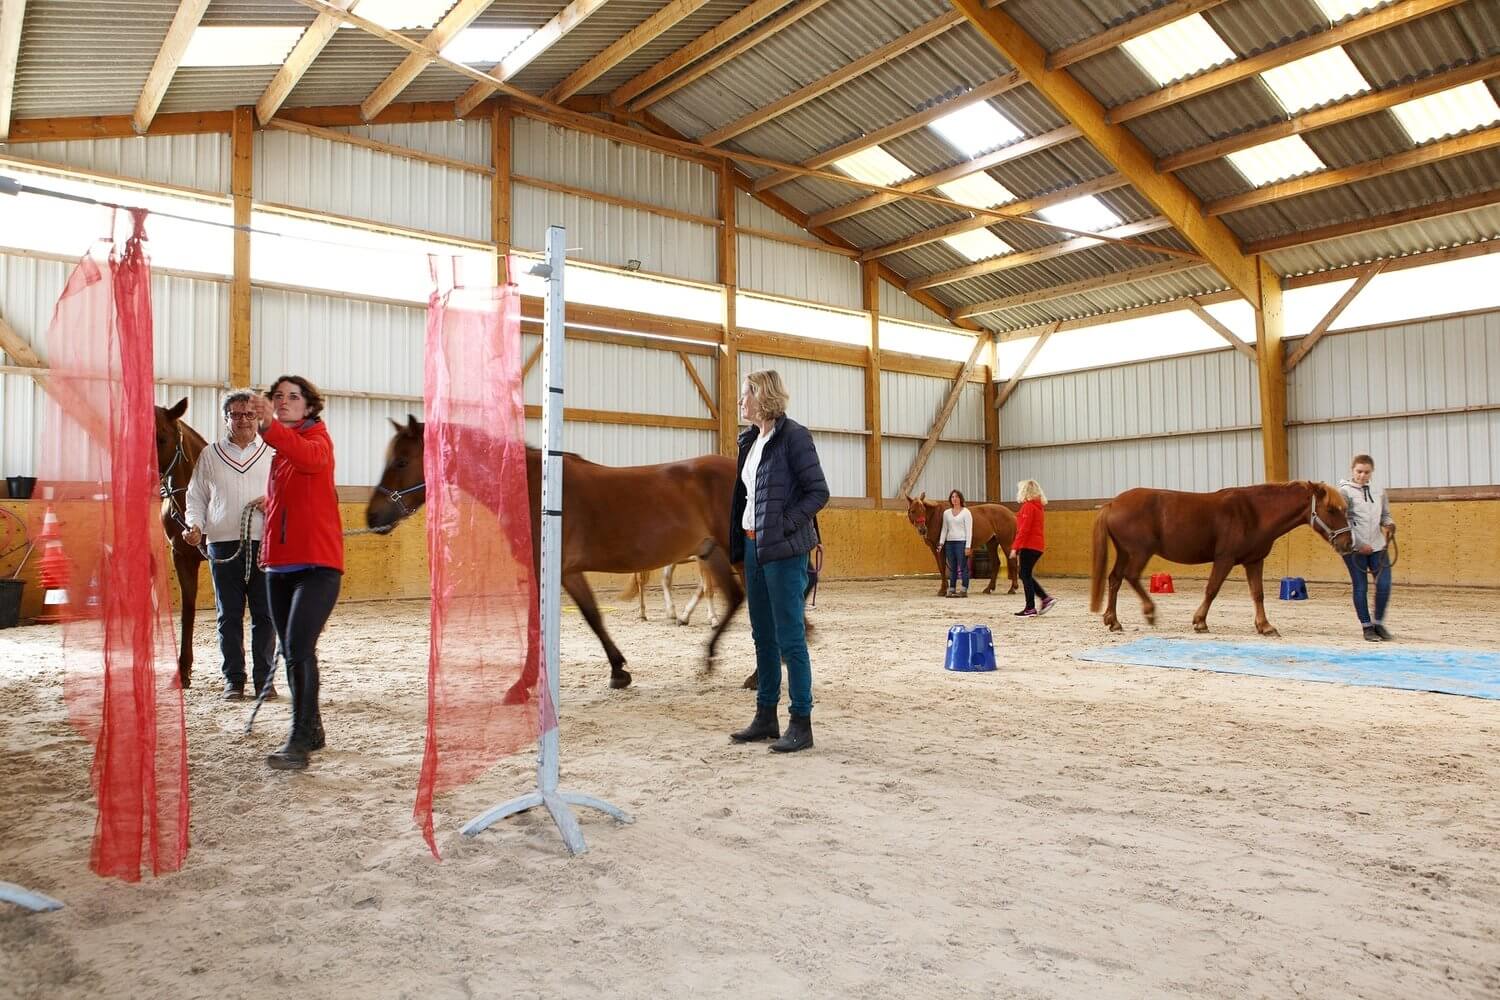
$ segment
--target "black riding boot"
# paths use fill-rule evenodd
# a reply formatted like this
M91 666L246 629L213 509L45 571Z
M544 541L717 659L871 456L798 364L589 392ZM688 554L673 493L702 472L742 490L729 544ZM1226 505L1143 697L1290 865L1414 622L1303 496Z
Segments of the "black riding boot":
M288 737L283 746L267 757L267 765L274 769L285 770L299 770L308 767L308 754L312 744L309 735L309 724L316 705L316 679L309 683L305 665L288 663L287 671L291 689L292 711L292 721Z
M789 720L789 724L785 735L770 746L770 750L783 753L796 752L814 747L810 715L791 714Z
M730 734L730 739L736 743L755 742L778 738L781 734L776 707L765 707L757 705L756 713L753 720L748 727Z

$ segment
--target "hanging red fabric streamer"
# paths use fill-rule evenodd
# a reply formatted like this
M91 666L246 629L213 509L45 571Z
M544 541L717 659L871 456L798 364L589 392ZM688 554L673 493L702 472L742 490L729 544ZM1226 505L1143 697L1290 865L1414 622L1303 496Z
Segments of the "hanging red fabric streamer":
M428 719L425 750L414 816L434 856L439 858L432 817L434 796L473 780L505 756L535 741L539 730L539 703L548 689L540 668L539 616L533 563L520 345L520 295L515 284L502 287L455 287L435 290L429 302L426 337L424 470L431 591ZM542 707L543 728L555 726L555 711Z
M99 875L137 882L144 866L157 875L179 869L187 852L189 814L184 706L165 616L168 606L166 567L157 520L159 503L154 436L153 337L150 264L144 249L146 212L131 209L131 234L124 242L102 241L75 267L56 306L46 338L50 365L43 451L39 469L44 495L55 498L67 533L73 572L64 616L65 696L73 723L95 746L92 779L98 811L90 867Z

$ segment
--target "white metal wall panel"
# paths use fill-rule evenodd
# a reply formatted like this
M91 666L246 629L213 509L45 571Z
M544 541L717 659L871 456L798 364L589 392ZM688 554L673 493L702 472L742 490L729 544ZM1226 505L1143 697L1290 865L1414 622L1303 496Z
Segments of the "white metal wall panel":
M647 465L676 461L716 452L716 436L714 432L685 429L656 428L564 421L564 448L594 462L615 466ZM526 441L533 446L540 446L541 428L539 419L527 419Z
M227 134L192 135L99 139L0 145L0 153L126 177L227 194L230 186L230 144Z
M347 134L489 167L491 154L491 131L489 118L475 118L466 120L356 126L337 129Z
M736 190L736 219L737 225L744 228L757 229L805 239L818 239L810 233L743 191Z
M323 417L335 448L335 478L338 485L372 486L378 482L384 465L385 453L393 432L388 420L404 422L410 412L421 418L422 404L388 400L339 397L328 397ZM363 527L351 523L345 527Z
M738 284L743 289L852 309L861 309L860 271L857 262L839 255L740 234L738 238Z
M566 405L572 408L710 418L711 412L691 380L677 352L569 339L565 346ZM715 358L687 354L703 384L711 390L716 383ZM525 379L525 401L530 404L541 404L543 367L538 362ZM528 356L541 339L537 335L524 334L522 348L523 356Z
M514 173L708 217L717 216L716 173L699 165L642 148L520 117L514 121L512 163Z
M985 500L984 446L940 443L933 450L911 491L914 496L925 492L929 498L945 498L952 489L959 489L971 503ZM899 496L900 486L922 443L912 439L882 438L882 481L883 497Z
M832 495L840 497L863 497L865 493L865 435L857 432L864 430L863 370L855 367L785 358L744 352L738 355L740 381L751 371L771 367L779 372L791 397L789 415L814 431L813 435L822 467Z
M1381 483L1392 488L1489 485L1500 482L1500 356L1500 311L1469 316L1401 324L1379 329L1327 336L1288 378L1289 446L1292 475L1334 481L1346 475L1350 456L1365 451L1375 458ZM1379 415L1480 407L1469 412L1391 417ZM1332 421L1299 426L1297 421Z
M594 263L624 267L630 259L639 260L644 271L711 283L717 280L717 235L714 228L637 209L532 187L518 182L512 188L512 235L515 248L536 251L544 249L547 227L554 225L566 227L568 246L579 248L571 256Z
M253 185L257 202L288 205L476 240L489 240L491 179L482 174L388 154L340 142L273 130L261 133L255 145Z
M927 436L952 384L950 380L930 376L888 371L881 371L881 403L882 433ZM982 441L985 435L984 422L984 391L982 383L968 382L940 436L939 441Z
M1001 451L1002 491L1007 499L1013 499L1017 481L1029 478L1037 479L1050 499L1105 499L1137 486L1204 492L1264 481L1259 431L1236 432L1212 432L1184 437L1150 439L1137 442L1088 444L1066 447L1041 447Z
M941 316L882 279L879 283L879 300L878 307L882 316L920 323L947 326L951 325L945 317Z

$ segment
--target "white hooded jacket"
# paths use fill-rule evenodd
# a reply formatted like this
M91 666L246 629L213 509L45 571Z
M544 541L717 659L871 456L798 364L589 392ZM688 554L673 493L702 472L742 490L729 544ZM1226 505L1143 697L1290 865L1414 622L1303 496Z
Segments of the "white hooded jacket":
M1373 484L1361 486L1348 479L1340 480L1339 488L1347 503L1351 528L1356 551L1367 545L1373 553L1385 549L1386 540L1381 526L1395 524L1384 489Z

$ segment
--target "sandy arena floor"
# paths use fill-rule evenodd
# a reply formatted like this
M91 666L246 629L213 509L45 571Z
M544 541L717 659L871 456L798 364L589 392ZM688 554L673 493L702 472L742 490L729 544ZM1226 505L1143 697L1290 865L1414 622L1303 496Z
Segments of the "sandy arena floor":
M322 646L328 747L305 775L270 772L261 760L284 736L286 701L270 706L250 738L239 733L247 708L218 702L211 623L199 624L199 686L188 693L194 843L183 873L134 886L102 881L86 870L94 812L88 789L89 752L64 720L54 629L0 632L0 876L62 898L67 909L43 916L0 907L0 996L11 997L660 997L1500 997L1500 703L1439 695L1078 662L1068 652L1113 641L1086 611L1082 580L1060 583L1061 606L1045 619L1017 622L1015 597L936 600L934 580L824 585L817 612L815 751L787 758L729 744L725 734L749 719L753 698L738 686L751 659L744 620L728 635L728 668L706 679L697 672L707 625L669 626L654 598L650 623L619 604L605 616L636 677L633 689L610 692L602 653L573 609L564 617L564 785L606 796L636 814L629 828L586 813L590 854L569 860L545 817L531 813L467 842L457 824L531 784L534 758L525 752L439 805L444 863L433 863L410 820L423 728L427 606L419 602L341 607ZM1398 589L1393 627L1407 642L1500 647L1494 592ZM1360 645L1342 594L1323 586L1306 605L1271 602L1272 619L1290 640ZM941 670L944 630L956 620L991 624L1003 664L997 674L955 675ZM1213 614L1218 638L1254 638L1243 581L1230 582ZM1164 599L1162 634L1186 634L1196 592ZM1145 633L1132 602L1125 639Z

